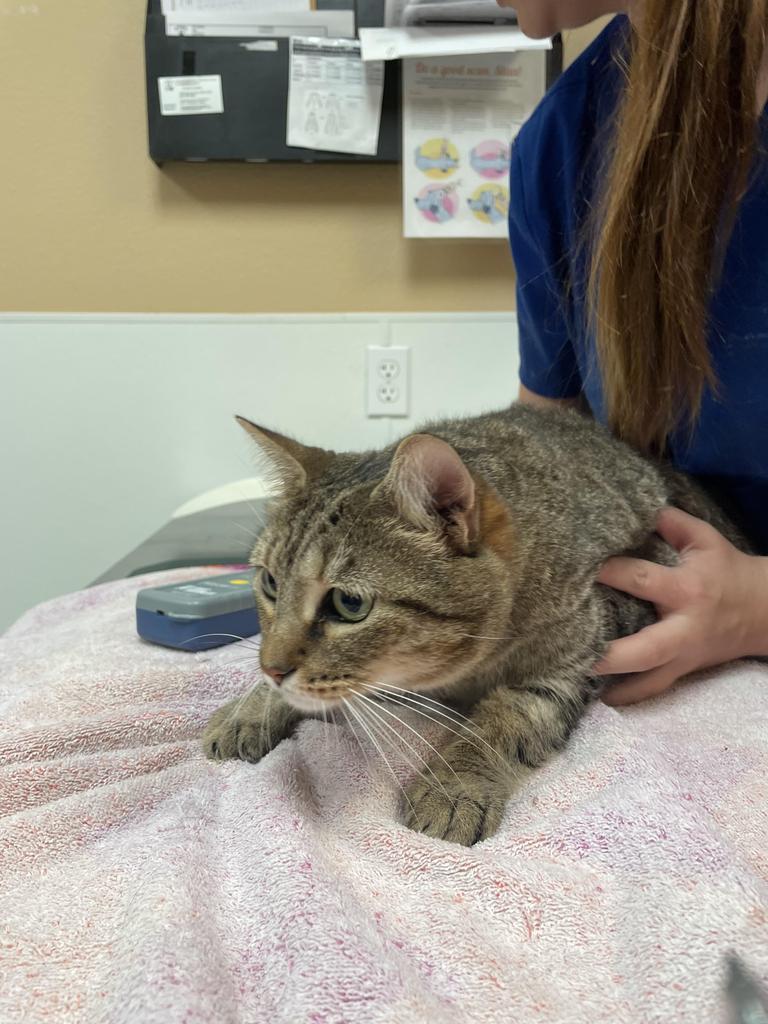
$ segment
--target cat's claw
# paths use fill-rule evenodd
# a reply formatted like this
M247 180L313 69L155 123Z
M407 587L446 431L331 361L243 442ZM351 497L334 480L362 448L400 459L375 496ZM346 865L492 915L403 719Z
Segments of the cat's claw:
M292 727L295 722L295 713L288 711L281 701L253 698L249 701L235 700L216 711L209 721L203 734L203 748L207 757L214 760L238 759L254 763L260 760L292 731Z
M464 846L471 846L491 836L497 831L502 819L509 791L506 785L468 772L453 773L445 767L433 767L435 774L426 781L420 777L406 787L405 823L409 828L426 835Z

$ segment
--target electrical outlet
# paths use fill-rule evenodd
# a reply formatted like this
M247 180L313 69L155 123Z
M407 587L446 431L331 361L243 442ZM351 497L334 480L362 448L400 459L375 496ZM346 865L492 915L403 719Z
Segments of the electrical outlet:
M409 346L367 346L366 414L370 417L400 417L409 415Z

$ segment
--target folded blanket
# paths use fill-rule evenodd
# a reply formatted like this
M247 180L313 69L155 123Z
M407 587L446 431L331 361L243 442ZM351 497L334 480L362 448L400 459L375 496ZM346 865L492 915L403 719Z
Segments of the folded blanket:
M0 641L0 1017L4 1024L92 1022L143 1024L455 1024L502 1022L689 1024L726 1020L722 994L725 952L734 950L764 984L768 976L768 668L744 662L707 674L665 697L621 712L595 704L562 754L533 776L509 805L499 834L469 850L414 834L400 825L398 785L413 773L404 756L387 751L391 770L344 725L306 721L258 765L206 762L198 737L211 711L259 678L254 641L194 655L141 643L134 630L134 595L141 586L202 575L200 568L120 581L49 602L26 614ZM407 720L434 744L444 734L414 717ZM423 756L430 748L402 729Z

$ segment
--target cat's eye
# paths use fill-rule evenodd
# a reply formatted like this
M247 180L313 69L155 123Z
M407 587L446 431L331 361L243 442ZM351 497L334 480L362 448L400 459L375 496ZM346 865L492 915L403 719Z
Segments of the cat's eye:
M260 583L263 593L271 600L276 600L277 596L277 583L274 577L266 568L262 568L260 575Z
M330 602L335 613L343 620L349 622L359 622L365 619L369 614L373 605L373 599L347 593L335 587L330 593Z

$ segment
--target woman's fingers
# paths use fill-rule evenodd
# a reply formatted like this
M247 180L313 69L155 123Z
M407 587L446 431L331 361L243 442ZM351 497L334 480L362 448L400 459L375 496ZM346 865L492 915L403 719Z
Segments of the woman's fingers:
M625 677L605 689L602 700L611 705L630 704L664 692L681 677L696 668L719 663L745 652L745 640L733 624L751 617L755 590L749 579L755 577L754 569L747 566L748 556L742 555L709 524L675 508L663 509L657 519L656 532L681 555L679 565L670 567L631 557L615 557L606 562L597 579L600 583L653 604L660 620L636 634L615 641L594 669L595 674Z
M667 607L674 607L685 600L687 596L681 592L678 570L645 560L622 556L610 558L603 566L597 578L598 582L651 603Z
M659 513L656 524L656 530L660 536L679 552L692 548L701 548L709 546L720 537L719 533L709 524L675 507L668 506Z
M593 669L599 675L642 673L668 664L680 656L685 644L685 624L675 617L670 617L645 628L636 633L613 642L606 653Z
M678 662L672 662L649 671L637 674L621 682L608 686L601 696L603 702L611 706L622 706L632 704L660 694L671 688L680 677L686 674L685 668Z

